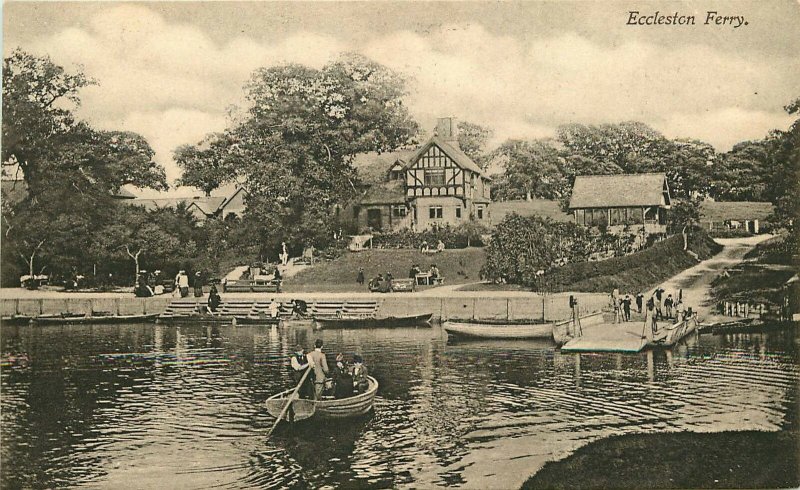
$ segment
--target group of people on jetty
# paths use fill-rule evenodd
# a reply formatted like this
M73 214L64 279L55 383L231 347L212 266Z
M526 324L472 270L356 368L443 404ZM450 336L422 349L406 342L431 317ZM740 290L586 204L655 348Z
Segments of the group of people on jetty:
M631 317L632 305L635 300L636 309L638 314L642 314L643 307L652 312L652 320L673 320L682 321L692 315L692 308L684 305L682 296L682 290L678 290L675 297L659 286L653 292L649 299L644 303L644 293L638 293L632 298L631 294L621 294L619 289L615 288L611 294L612 306L619 321L630 321Z
M314 350L307 353L302 345L298 345L290 358L292 378L295 385L300 382L307 370L312 370L299 390L299 397L308 399L319 400L326 396L332 396L337 399L345 398L366 392L369 386L368 375L368 370L361 356L357 354L352 355L352 363L348 363L341 352L336 357L336 362L331 370L328 364L326 355L322 350L324 342L320 339L316 339Z

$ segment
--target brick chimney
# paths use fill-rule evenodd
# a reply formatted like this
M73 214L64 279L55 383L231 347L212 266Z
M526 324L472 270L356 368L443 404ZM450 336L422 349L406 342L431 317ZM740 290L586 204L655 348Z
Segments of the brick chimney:
M437 124L434 132L436 136L449 143L458 146L458 136L457 119L454 117L437 118Z

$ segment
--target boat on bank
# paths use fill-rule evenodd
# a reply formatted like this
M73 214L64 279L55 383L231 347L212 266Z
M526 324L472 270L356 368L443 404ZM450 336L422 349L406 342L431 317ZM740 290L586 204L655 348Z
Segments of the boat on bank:
M0 317L0 325L11 326L16 326L25 325L29 324L33 317L26 315L12 315Z
M491 339L541 339L553 337L553 323L530 320L451 320L443 323L443 329L450 335L460 338Z
M374 317L368 316L357 316L315 317L314 319L317 329L361 328L395 328L425 326L430 326L429 322L432 316L432 313L403 316Z
M42 325L47 324L77 325L92 324L116 324L129 323L152 322L160 315L156 313L154 314L118 315L86 315L71 317L61 317L57 316L51 317L45 317L41 316L32 319L31 322Z
M368 376L368 389L364 393L345 398L339 399L324 397L320 400L294 399L287 416L290 421L299 421L313 417L324 418L346 418L365 414L372 410L379 383L374 377ZM279 393L268 398L265 403L268 412L275 418L281 416L286 403L289 398L295 390L292 388Z

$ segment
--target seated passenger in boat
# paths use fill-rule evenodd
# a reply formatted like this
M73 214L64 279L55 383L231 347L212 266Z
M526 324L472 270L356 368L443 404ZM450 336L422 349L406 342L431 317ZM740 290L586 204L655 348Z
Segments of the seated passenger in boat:
M336 358L336 363L332 375L334 383L334 397L338 399L346 398L354 395L354 387L353 378L348 367L344 361L344 357L342 353L339 353Z
M363 360L361 356L356 354L353 357L352 375L354 388L358 394L366 392L369 386L369 382L367 378L368 374L368 368L363 364Z

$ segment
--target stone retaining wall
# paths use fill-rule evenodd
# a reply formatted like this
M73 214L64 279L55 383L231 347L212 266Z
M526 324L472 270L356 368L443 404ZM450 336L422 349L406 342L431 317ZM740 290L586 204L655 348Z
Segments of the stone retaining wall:
M378 301L380 315L396 316L411 314L415 312L433 312L434 319L445 320L454 318L497 319L515 319L542 318L542 309L546 320L561 320L570 317L568 294L553 294L543 298L534 294L522 296L518 295L503 296L495 293L490 296L457 293L447 296L432 296L411 294L405 295L354 294L349 298L370 299ZM17 299L2 299L0 310L1 316L55 314L64 312L89 314L93 311L103 311L124 315L162 313L174 297L133 298L129 297L119 298L71 298ZM263 301L276 296L284 300L297 298L309 301L345 301L348 297L337 295L328 297L321 294L309 295L284 293L279 295L268 295L236 296L238 300L250 299ZM578 293L581 313L597 311L608 304L608 294ZM205 303L206 298L200 298L198 302ZM194 299L185 297L184 301Z

